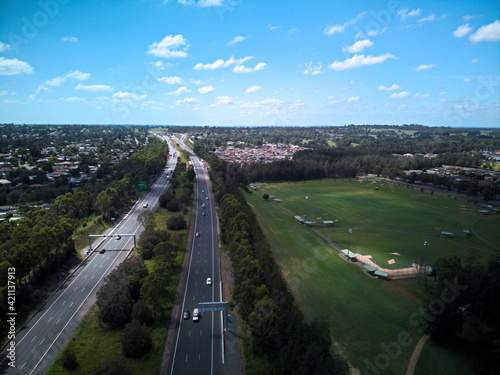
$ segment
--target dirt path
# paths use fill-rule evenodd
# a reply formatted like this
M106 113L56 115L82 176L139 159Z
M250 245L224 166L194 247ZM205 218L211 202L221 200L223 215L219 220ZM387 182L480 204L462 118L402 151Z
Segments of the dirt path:
M431 336L427 335L423 335L417 344L413 352L411 357L407 368L406 375L413 375L417 363L422 350L425 344L429 338Z

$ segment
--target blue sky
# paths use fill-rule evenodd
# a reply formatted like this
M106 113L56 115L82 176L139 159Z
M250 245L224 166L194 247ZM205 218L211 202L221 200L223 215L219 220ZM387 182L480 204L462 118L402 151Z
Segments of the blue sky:
M228 0L110 0L100 1L66 0L8 1L0 0L0 123L106 124L255 125L421 124L431 126L474 127L500 127L500 6L498 1L424 1Z

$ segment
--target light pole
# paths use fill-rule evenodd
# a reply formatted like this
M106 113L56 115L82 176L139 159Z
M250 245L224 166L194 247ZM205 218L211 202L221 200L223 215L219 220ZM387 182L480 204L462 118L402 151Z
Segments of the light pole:
M306 205L308 197L308 196L305 197L304 212L304 224L305 226L306 218Z
M348 231L348 253L346 255L346 262L348 263L349 258L350 246L350 234L352 233L352 229L349 228Z
M424 241L425 252L424 269L424 284L426 289L426 283L427 263L427 249L429 245L429 243L428 241Z

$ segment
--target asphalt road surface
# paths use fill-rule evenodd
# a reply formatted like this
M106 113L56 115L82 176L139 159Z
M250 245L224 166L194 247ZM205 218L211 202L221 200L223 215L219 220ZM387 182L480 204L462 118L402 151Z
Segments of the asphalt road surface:
M193 311L200 302L221 302L221 285L218 250L217 222L208 175L199 159L195 156L191 156L197 178L195 209L196 218L194 231L195 235L192 244L182 310L172 352L170 374L195 374L199 375L210 374L223 374L228 370L223 363L223 349L222 312L206 312L201 314L198 321L193 321ZM184 136L179 139L174 138L184 150L191 151L182 143ZM183 313L187 308L190 313L189 319L184 319ZM240 368L235 368L233 373L240 373ZM207 285L207 278L211 278L211 285Z
M165 169L158 177L154 184L142 199L138 201L126 216L106 233L113 236L104 238L99 241L96 250L86 260L68 279L64 284L16 335L15 342L14 360L7 358L7 346L1 351L0 374L19 374L28 375L45 373L69 339L87 312L95 302L95 297L104 277L108 274L127 257L133 246L133 237L126 234L134 234L138 236L144 228L137 222L137 216L147 209L153 211L158 207L158 198L167 188L171 173L175 168L177 157L173 153ZM169 150L176 150L170 142L165 138L169 143ZM98 251L102 249L106 249L102 254ZM121 238L117 239L119 233Z

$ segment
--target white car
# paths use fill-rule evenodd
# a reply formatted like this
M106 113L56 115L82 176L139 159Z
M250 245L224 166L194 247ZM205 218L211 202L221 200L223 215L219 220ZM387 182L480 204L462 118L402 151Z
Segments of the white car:
M206 283L206 285L212 285L212 279L211 278L207 278Z

